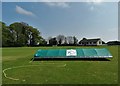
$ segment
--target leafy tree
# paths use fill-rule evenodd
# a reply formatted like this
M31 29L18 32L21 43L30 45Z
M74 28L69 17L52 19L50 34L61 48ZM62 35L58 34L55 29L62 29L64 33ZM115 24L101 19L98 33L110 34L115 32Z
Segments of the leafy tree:
M73 37L74 45L76 45L78 41L78 40L74 35Z
M3 46L26 46L27 45L34 46L40 43L42 44L45 43L45 39L44 41L43 39L40 35L40 33L38 29L28 25L28 24L23 22L19 23L20 22L17 22L10 24L10 26L6 26L6 24L4 23L2 23L2 34L3 32L2 37L3 41L2 42Z
M52 45L57 45L57 41L55 37L50 39L49 40L49 44Z
M43 38L42 37L39 43L39 45L47 45L47 41Z
M40 32L35 28L31 28L30 41L30 45L32 46L36 45L42 41L39 40L43 38L40 36Z
M65 45L68 44L67 41L67 37L65 37L64 45L65 43Z
M49 38L48 36L47 43L50 44L49 41L50 43L50 39L52 39L51 35Z
M67 38L68 44L74 44L74 41L72 36L68 36Z
M23 33L22 34L23 29L24 29L22 24L17 22L14 23L9 26L9 27L11 31L12 35L13 33L14 38L13 38L15 46L21 46L25 45L25 37Z
M56 38L59 45L60 45L64 42L65 38L65 36L63 35L58 35Z
M2 22L0 22L0 47L2 47Z
M13 39L13 35L10 30L8 26L6 26L6 24L2 22L2 46L14 46L13 40L14 41Z

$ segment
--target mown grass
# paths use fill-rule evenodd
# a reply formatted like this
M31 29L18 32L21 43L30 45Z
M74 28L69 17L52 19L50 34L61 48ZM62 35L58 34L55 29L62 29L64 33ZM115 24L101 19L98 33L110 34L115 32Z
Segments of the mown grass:
M50 61L35 61L31 62L30 63L31 59L36 51L37 50L41 48L47 49L50 48L82 48L80 47L73 47L68 46L70 47L29 47L11 48L3 48L2 51L3 55L2 58L3 64L2 62L3 68L3 70L7 68L21 66L34 65L38 65L36 66L32 66L26 67L16 68L9 70L6 71L7 76L14 78L18 78L20 80L15 81L4 77L4 74L3 77L3 84L116 84L118 81L118 46L96 46L96 48L101 48L103 47L109 49L113 57L110 61L93 61L75 60L67 61L69 60L59 61L52 60ZM90 47L81 47L84 48L92 48ZM63 65L67 64L66 65L66 66Z

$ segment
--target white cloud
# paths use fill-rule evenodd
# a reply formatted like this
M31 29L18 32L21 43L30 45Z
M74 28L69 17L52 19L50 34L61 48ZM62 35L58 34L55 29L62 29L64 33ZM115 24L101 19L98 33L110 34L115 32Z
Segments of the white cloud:
M87 0L87 4L89 5L89 9L92 11L96 9L96 6L102 5L103 2L105 2L105 0Z
M69 7L69 4L65 2L52 2L52 0L41 0L49 6L60 7L65 8Z
M16 5L16 12L20 14L31 16L35 16L35 14L22 8L22 7Z
M105 0L87 0L88 3L98 4L102 4L100 3L105 2Z

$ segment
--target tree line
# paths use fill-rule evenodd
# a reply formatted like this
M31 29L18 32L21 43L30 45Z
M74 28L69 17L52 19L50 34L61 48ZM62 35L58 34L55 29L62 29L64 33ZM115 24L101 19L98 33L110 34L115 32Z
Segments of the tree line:
M41 32L36 28L24 22L15 22L11 24L8 27L4 22L0 22L0 30L2 31L2 35L0 35L1 37L0 38L2 38L2 47L15 47L30 46L73 46L71 45L75 46L80 44L79 43L77 37L73 36L67 36L67 37L63 35L59 35L55 37L49 37L47 40L45 39L41 36ZM110 42L106 43L102 41L102 44L112 45L116 45L120 44L120 43L115 41L116 42Z
M11 24L8 27L4 22L0 22L0 25L2 25L2 27L0 27L2 30L2 47L15 47L30 46L49 46L58 45L56 46L65 45L77 45L78 41L78 39L74 36L69 36L65 37L64 35L59 35L55 37L49 37L48 40L46 40L41 36L41 32L36 28L35 28L24 22L15 22Z
M60 45L64 46L65 44L65 46L70 45L77 45L78 43L78 39L74 36L69 36L65 37L64 35L59 35L55 37L50 37L48 38L49 44L50 45L55 45L62 46Z
M0 22L0 23L2 26L2 46L5 47L14 47L29 46L35 46L40 44L43 45L41 44L46 44L46 41L45 40L41 35L40 31L38 29L28 25L27 23L21 22L17 22L13 23L8 26L3 22Z

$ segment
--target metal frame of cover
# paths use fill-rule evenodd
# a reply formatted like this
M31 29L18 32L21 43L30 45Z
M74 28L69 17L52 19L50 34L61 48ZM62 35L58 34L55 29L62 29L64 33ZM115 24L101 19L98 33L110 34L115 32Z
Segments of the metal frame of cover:
M109 49L103 48L79 48L75 49L40 49L34 54L34 58L112 58L113 57L109 51L107 50Z

